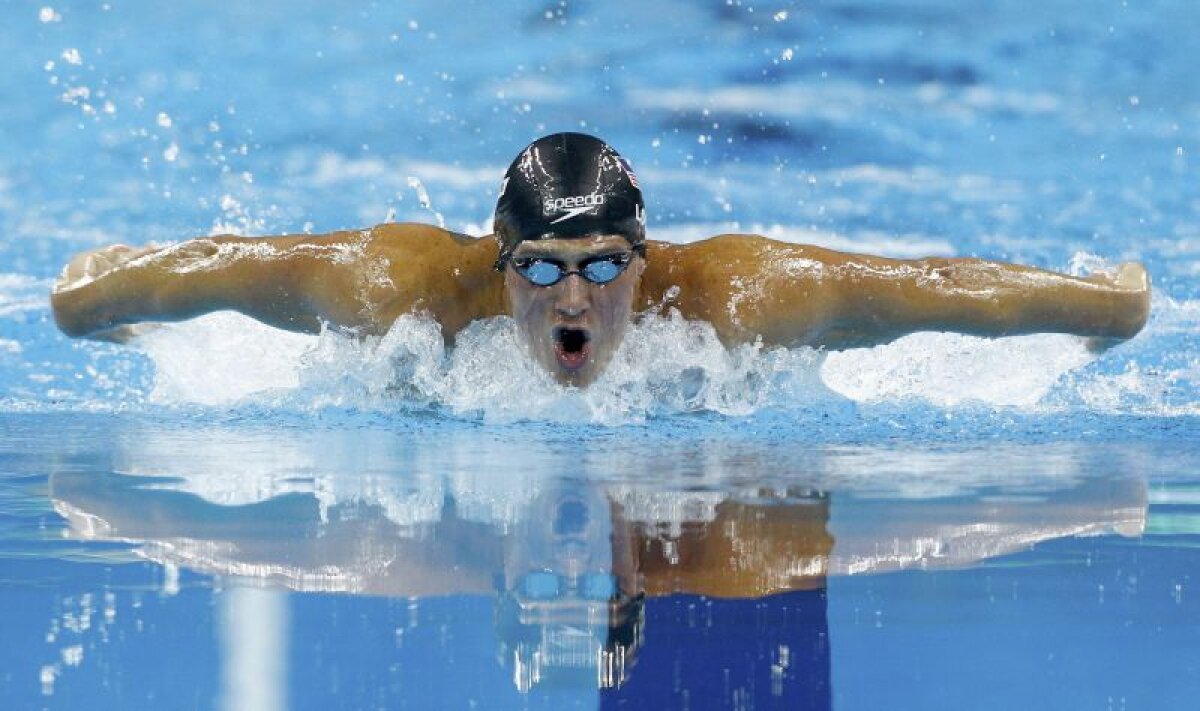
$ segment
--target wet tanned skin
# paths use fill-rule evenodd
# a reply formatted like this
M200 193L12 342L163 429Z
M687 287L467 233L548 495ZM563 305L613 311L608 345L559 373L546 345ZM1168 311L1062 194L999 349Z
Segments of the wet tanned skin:
M761 339L765 345L807 345L835 349L883 343L918 330L953 331L986 337L1057 331L1089 337L1102 346L1134 336L1147 321L1150 291L1146 271L1136 263L1122 264L1117 274L1077 278L1033 268L974 259L897 260L784 243L753 235L723 235L687 245L648 242L645 264L638 260L615 282L601 288L572 275L553 287L532 287L508 267L504 275L492 269L499 249L492 237L472 238L425 225L389 224L362 231L263 238L205 237L163 249L114 246L78 255L67 265L51 297L56 323L70 336L124 341L140 322L181 320L217 310L234 310L281 329L316 333L322 324L361 335L384 333L401 314L426 313L439 321L448 340L473 320L509 313L516 316L536 359L547 365L546 321L568 319L548 298L588 301L588 321L602 328L588 372L566 374L550 369L563 383L587 384L603 367L633 312L666 307L678 309L685 318L708 321L727 345ZM566 262L625 241L609 236L583 250L584 240L561 240ZM629 296L629 313L613 321Z

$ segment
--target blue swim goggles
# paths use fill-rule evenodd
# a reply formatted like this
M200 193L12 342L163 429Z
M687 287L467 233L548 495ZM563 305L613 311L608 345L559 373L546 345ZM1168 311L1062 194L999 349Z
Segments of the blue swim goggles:
M601 285L606 284L616 279L631 264L633 252L621 252L588 258L580 263L578 269L568 270L562 261L541 257L515 257L510 260L516 272L535 286L544 287L553 286L571 274L578 274L590 283Z
M520 593L527 599L543 601L559 599L572 590L577 596L587 600L609 600L618 596L619 588L614 576L604 573L588 573L581 576L575 581L551 571L533 571L522 577L518 583Z

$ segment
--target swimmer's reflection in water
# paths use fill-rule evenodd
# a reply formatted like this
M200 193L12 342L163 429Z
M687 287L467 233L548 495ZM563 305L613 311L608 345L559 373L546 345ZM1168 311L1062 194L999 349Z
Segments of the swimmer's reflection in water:
M496 615L500 662L510 669L517 689L525 693L548 676L573 672L592 677L601 688L620 686L641 645L644 621L644 594L633 568L629 536L625 526L613 525L609 502L593 489L577 487L544 495L532 502L505 551L503 572L496 577Z
M170 468L141 472L153 476L97 475L65 469L51 476L52 497L78 537L140 541L146 557L212 574L247 577L307 592L340 592L413 599L452 595L491 600L495 655L513 694L582 686L601 689L601 703L619 705L625 698L667 709L700 699L729 707L755 699L790 708L829 708L831 649L826 603L827 576L940 565L962 566L1063 535L1141 531L1146 496L1142 481L1066 480L1061 490L1040 490L1040 501L951 499L924 501L857 500L806 488L725 486L686 489L647 484L528 478L516 481L482 475L380 478L334 474L313 483L314 493L263 494L295 480L291 462L278 480L235 475L214 483L205 473L164 480ZM830 532L830 510L841 500L840 528ZM769 466L750 463L774 482Z
M575 676L592 677L609 701L632 695L642 703L658 696L665 708L675 705L679 688L692 698L735 702L729 694L751 694L753 688L770 689L772 698L793 708L828 708L829 693L829 653L824 594L825 565L833 541L825 529L829 501L818 492L754 493L744 501L727 500L713 504L697 520L631 520L623 505L594 487L556 491L535 501L505 560L505 573L498 583L497 619L501 661L510 666L515 686L522 691Z
M234 310L279 328L314 333L325 327L360 336L385 334L402 315L423 314L435 319L450 342L473 322L503 315L511 317L529 355L560 383L583 387L595 381L607 367L634 317L667 312L709 324L725 345L804 346L833 349L875 345L918 331L953 331L990 337L1056 331L1086 336L1095 350L1137 335L1149 316L1150 292L1147 270L1133 261L1080 278L1024 266L966 258L891 259L778 241L755 235L720 235L686 245L649 241L642 190L628 162L598 138L564 132L537 139L515 159L501 182L491 235L474 238L424 224L387 224L364 230L264 238L206 237L163 248L114 245L78 255L67 264L50 297L57 325L70 336L123 341L135 336L144 322L175 321L218 310Z
M827 708L829 667L823 569L833 540L825 530L829 500L815 492L681 495L567 482L524 501L514 523L469 521L463 509L477 507L447 495L436 515L415 526L395 524L395 504L354 497L321 513L315 499L289 493L245 506L220 506L191 493L139 486L140 477L80 475L66 472L51 477L56 508L84 538L141 539L146 556L207 573L255 576L302 591L346 591L399 598L488 593L493 595L497 658L519 693L565 685L599 688L606 697L673 698L681 691L696 698L774 689L775 698L807 699L799 708ZM733 674L733 682L719 682L718 666Z

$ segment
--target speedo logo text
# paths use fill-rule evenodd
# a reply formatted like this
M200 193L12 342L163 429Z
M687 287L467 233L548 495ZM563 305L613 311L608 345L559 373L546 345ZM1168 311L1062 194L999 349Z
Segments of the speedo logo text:
M543 204L544 214L549 215L563 210L567 213L552 221L552 224L566 220L605 204L605 194L595 193L594 194L545 199Z

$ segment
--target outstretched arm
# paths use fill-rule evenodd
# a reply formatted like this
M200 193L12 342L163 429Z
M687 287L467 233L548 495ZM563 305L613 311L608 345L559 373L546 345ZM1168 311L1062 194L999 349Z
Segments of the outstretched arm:
M130 248L118 245L79 255L67 265L51 296L56 322L70 336L106 338L123 327L145 321L176 321L219 310L236 310L274 326L299 331L318 331L322 317L350 326L357 325L356 310L344 295L346 282L353 276L336 261L337 252L355 249L355 238L348 232L318 237L243 238L230 236L205 237L163 248Z
M1150 297L1148 273L1140 264L1131 262L1120 265L1115 274L1097 273L1081 278L1025 266L974 259L931 258L915 260L897 260L847 255L838 265L839 323L824 335L831 342L851 344L885 342L914 331L950 331L982 336L999 336L1053 332L1089 337L1092 346L1129 339L1139 332L1148 320Z
M852 254L744 235L724 235L690 245L656 245L648 255L645 304L669 303L678 306L686 316L709 320L726 343L761 340L767 344L824 346L832 349L876 345L916 331L951 331L987 337L1045 332L1069 333L1101 340L1131 338L1145 325L1149 309L1149 285L1145 269L1133 262L1122 265L1115 276L1100 274L1079 278L1024 266L972 259L935 258L904 260Z
M118 340L129 332L127 326L146 321L176 321L219 310L234 310L276 327L303 332L317 332L323 323L364 333L383 332L400 314L418 310L432 313L452 333L475 316L474 311L491 309L497 286L487 258L495 259L491 240L474 240L424 225L383 225L372 229L328 234L256 238L217 236L200 238L169 247L133 249L119 245L79 255L65 269L51 296L56 323L70 336ZM472 299L454 299L463 290L472 292Z

